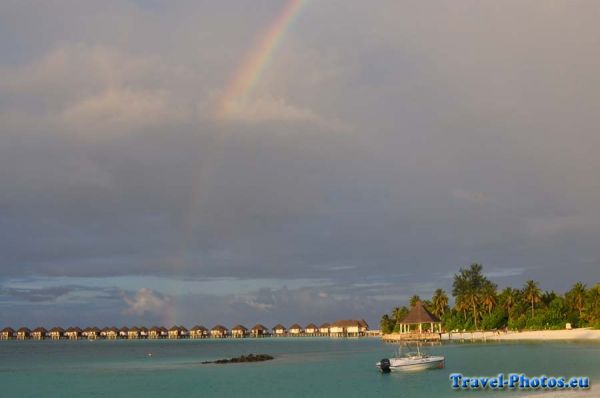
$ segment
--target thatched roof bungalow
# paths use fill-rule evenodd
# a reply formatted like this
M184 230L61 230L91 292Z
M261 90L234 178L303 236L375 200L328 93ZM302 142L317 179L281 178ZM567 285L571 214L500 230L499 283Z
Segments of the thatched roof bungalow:
M350 320L339 320L332 323L330 327L330 335L338 337L356 337L364 335L364 331L361 331L366 323L362 322L358 320L348 319Z
M66 337L71 340L75 340L79 339L82 335L83 330L78 327L69 327L64 333L65 337Z
M210 336L214 338L223 338L227 337L228 333L228 329L225 327L221 325L215 325L210 331Z
M257 324L251 328L251 332L250 332L252 337L263 337L268 335L268 330L264 325L260 324Z
M168 339L179 339L181 336L181 331L179 327L175 325L168 329Z
M110 340L114 340L118 338L119 336L119 331L120 330L115 327L106 327L101 330L100 335L106 339Z
M330 324L328 323L323 323L319 328L319 333L328 335L330 332Z
M35 340L41 340L45 339L48 332L45 328L41 327L37 327L39 328L35 328L31 333L31 337Z
M59 340L64 337L65 330L60 327L53 327L49 332L50 338L53 340Z
M31 330L25 327L23 327L17 330L17 339L20 340L25 340L29 338L31 334Z
M287 334L287 331L286 327L281 324L276 324L272 329L274 337L275 336L283 336Z
M83 338L87 338L89 340L95 340L100 337L101 331L99 328L95 327L87 327L83 329L82 334L81 334Z
M423 304L418 300L408 313L400 323L400 333L407 333L416 332L421 333L425 332L436 333L441 333L441 320L427 310Z
M288 331L290 335L298 336L299 335L303 333L303 327L296 323L292 325L291 325Z
M129 329L128 327L124 326L118 330L118 334L119 338L123 338L124 339L128 337Z
M149 330L145 327L140 327L139 330L139 337L143 339L147 339L148 338L148 334Z
M195 339L207 338L209 336L209 332L207 328L201 325L195 325L190 331L190 338Z
M0 331L0 340L6 340L13 339L15 336L15 330L9 327L6 327Z
M319 328L313 323L311 323L306 326L305 331L306 334L313 335L319 333Z
M135 327L130 328L127 333L127 338L135 340L135 339L139 339L140 335L140 331L138 327L134 326Z
M231 333L232 337L237 338L242 338L246 337L248 333L248 329L245 326L238 324L231 329Z
M148 333L148 339L158 339L162 338L161 331L162 333L162 329L161 328L157 326L152 326L154 327L149 328Z
M181 326L173 326L168 330L168 334L167 335L169 339L176 339L185 338L189 336L189 332L188 331L185 327Z

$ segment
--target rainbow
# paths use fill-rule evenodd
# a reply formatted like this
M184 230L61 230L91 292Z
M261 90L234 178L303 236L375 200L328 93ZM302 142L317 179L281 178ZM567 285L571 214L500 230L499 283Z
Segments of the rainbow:
M249 95L260 79L265 69L295 18L299 13L308 0L289 0L283 10L275 20L263 34L261 34L255 44L246 56L227 86L222 97L219 102L216 114L217 118L221 120L226 120L231 114L237 105L246 101Z

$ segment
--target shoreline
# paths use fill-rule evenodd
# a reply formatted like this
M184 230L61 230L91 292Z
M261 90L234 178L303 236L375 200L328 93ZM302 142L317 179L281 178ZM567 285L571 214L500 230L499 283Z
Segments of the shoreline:
M568 330L544 330L516 332L500 332L496 331L476 332L465 332L443 333L441 336L442 341L518 341L522 340L533 341L564 341L573 340L596 341L600 342L600 330L588 328L579 328Z

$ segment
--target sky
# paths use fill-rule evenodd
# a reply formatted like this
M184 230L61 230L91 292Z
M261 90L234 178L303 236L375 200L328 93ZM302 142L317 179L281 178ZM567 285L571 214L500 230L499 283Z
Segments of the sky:
M564 292L579 280L589 285L600 281L600 133L600 52L600 3L594 0L561 1L397 0L252 0L197 1L179 0L36 1L8 0L0 1L0 326L216 325L328 322L338 319L363 318L375 328L381 315L416 294L428 299L437 287L450 291L454 273L476 261L499 287L520 285L532 278L544 288ZM270 31L292 5L296 9L274 35L269 51L259 52ZM253 58L260 55L261 69L234 88Z

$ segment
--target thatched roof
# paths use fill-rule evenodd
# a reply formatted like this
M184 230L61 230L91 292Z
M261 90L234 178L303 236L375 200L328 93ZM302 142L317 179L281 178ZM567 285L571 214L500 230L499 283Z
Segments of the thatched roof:
M65 332L61 327L55 327L50 330L50 333L61 333L61 334Z
M10 328L11 327L7 327L1 330L3 331L0 332L5 333L13 334L15 333L14 329Z
M278 330L278 329L282 330L286 330L286 327L281 324L278 324L273 327L273 330Z
M305 329L318 329L318 327L313 323L311 323L307 325Z
M295 323L296 324L291 325L289 329L297 329L302 330L302 328L299 324Z
M195 326L190 330L193 331L200 331L205 332L203 331L207 331L209 330L205 327L201 325L197 325Z
M266 331L267 329L264 325L260 324L255 324L257 325L253 326L251 330L254 331Z
M348 319L350 320L338 320L332 323L331 326L334 327L345 327L360 326L360 321L356 320Z
M43 327L39 327L33 330L34 333L41 333L46 334L47 332L47 330Z
M330 324L328 323L324 323L319 327L322 328L329 328L330 326Z
M437 323L441 322L437 317L429 312L419 300L415 305L404 318L400 323L405 324L433 323Z
M235 326L230 330L235 331L241 331L246 332L248 329L242 325L239 324Z
M211 331L215 331L226 332L228 329L222 325L215 325L211 330Z
M31 333L31 330L29 328L24 327L20 328L17 332L18 333L27 333L27 334Z

